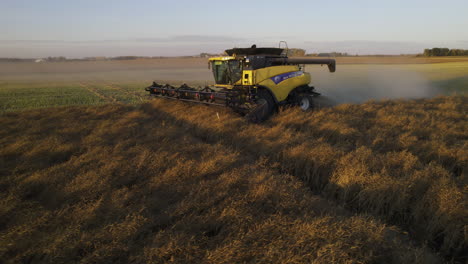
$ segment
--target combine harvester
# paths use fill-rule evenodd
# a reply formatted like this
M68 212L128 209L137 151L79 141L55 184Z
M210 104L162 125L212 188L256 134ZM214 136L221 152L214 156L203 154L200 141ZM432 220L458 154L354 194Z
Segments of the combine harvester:
M336 64L335 59L315 59L287 58L288 49L276 48L257 48L255 44L250 48L237 48L226 50L227 56L209 58L209 65L214 75L215 85L202 88L192 88L185 84L179 87L175 87L167 84L163 85L155 83L144 89L154 96L205 104L230 107L236 112L246 116L249 121L256 123L264 121L282 105L297 105L305 112L314 106L313 98L320 95L309 84L311 79L310 74L303 71L305 64L314 64L327 65L330 72L335 72Z

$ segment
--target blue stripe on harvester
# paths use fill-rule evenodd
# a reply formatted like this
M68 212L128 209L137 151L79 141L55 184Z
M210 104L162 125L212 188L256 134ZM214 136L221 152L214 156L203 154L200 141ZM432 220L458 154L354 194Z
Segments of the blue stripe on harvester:
M296 77L300 76L304 74L302 71L295 71L297 72L282 73L284 74L277 75L270 78L275 84L277 84L281 82L290 78Z

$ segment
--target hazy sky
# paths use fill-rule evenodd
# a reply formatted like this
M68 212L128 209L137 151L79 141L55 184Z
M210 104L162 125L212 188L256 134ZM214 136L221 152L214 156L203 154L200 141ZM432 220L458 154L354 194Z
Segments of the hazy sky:
M220 52L226 48L248 46L255 43L259 46L277 46L278 41L286 40L290 47L305 48L309 53L316 52L338 51L363 54L393 54L421 52L423 48L438 46L468 49L468 0L447 0L443 1L427 0L380 0L341 0L329 1L301 0L291 1L257 0L217 1L207 0L133 0L0 0L0 57L30 57L63 56L72 57L133 55L156 56L192 55L204 52Z

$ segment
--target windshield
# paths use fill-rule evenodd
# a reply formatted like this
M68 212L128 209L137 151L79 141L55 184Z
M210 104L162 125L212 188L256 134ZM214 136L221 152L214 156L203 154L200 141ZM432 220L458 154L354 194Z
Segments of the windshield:
M214 76L215 82L217 84L233 84L240 80L242 72L242 66L239 60L230 60L228 61L213 61L212 64L212 68Z

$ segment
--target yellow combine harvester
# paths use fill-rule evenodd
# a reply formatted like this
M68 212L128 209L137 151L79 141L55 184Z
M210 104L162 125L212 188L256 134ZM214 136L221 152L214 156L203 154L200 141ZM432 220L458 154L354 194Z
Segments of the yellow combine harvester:
M215 85L202 88L193 88L186 85L175 87L167 84L163 85L155 83L145 89L153 96L175 99L192 102L230 107L235 111L246 116L248 120L257 123L265 120L282 105L298 105L302 110L307 111L313 107L313 97L320 95L309 84L311 79L310 74L303 71L304 64L314 64L327 65L330 72L335 72L336 66L335 59L313 59L291 58L286 57L287 50L280 48L258 48L254 45L250 48L237 48L226 50L228 56L209 58L209 65L214 75Z

